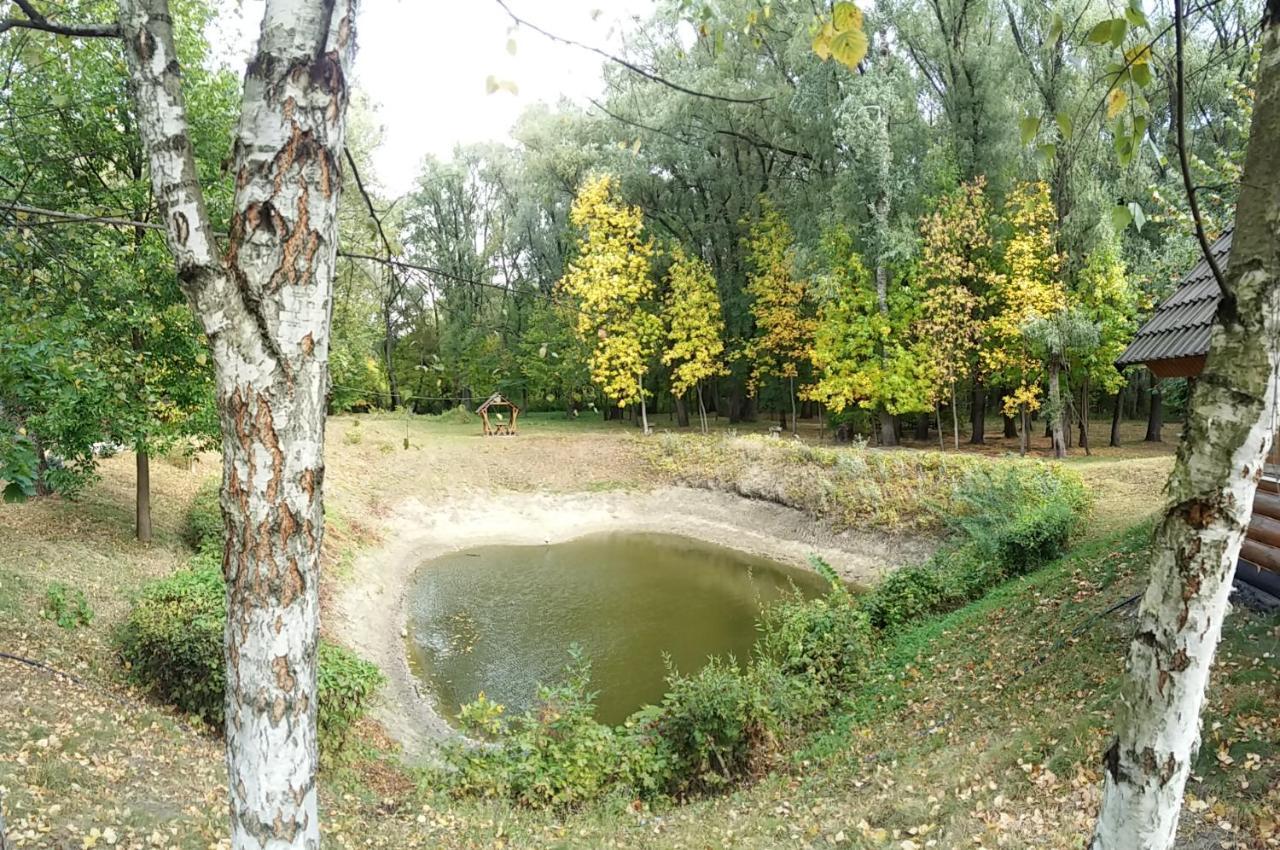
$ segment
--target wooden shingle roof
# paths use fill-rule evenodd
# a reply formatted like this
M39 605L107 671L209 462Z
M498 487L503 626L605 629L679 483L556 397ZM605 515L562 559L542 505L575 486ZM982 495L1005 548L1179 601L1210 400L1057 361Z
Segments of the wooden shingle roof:
M1211 329L1220 295L1219 287L1204 257L1183 279L1175 292L1158 305L1154 314L1139 330L1133 341L1116 362L1117 369L1142 364L1152 365L1163 361L1202 357L1207 354ZM1210 246L1215 259L1224 273L1227 267L1233 232L1229 229Z

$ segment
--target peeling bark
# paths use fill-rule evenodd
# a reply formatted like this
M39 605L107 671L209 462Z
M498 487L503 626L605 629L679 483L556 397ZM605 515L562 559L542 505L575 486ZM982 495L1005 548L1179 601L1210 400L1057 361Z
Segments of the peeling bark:
M232 844L236 848L318 848L316 702L319 555L323 533L323 454L333 276L337 246L337 213L349 70L354 52L355 0L267 0L257 53L248 67L235 149L236 194L225 256L216 247L196 175L167 0L118 0L126 59L153 186L181 284L203 326L212 349L223 438L222 507L227 536L224 564L228 593L226 734Z
M1166 850L1173 846L1185 784L1199 739L1200 716L1240 549L1250 517L1253 499L1275 428L1277 365L1280 360L1280 0L1268 0L1255 108L1237 210L1231 261L1204 371L1197 385L1169 484L1171 505L1156 533L1150 582L1139 611L1117 718L1117 738L1107 755L1101 811L1091 846L1094 850Z

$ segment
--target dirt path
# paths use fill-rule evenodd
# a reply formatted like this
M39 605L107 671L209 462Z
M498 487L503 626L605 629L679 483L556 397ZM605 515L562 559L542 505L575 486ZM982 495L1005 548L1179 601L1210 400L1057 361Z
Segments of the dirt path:
M452 733L408 666L406 650L406 592L414 572L434 557L461 549L491 544L552 544L603 531L662 532L689 536L803 567L812 553L824 558L847 580L868 584L888 569L926 558L933 547L933 540L892 538L879 534L851 532L832 534L801 512L773 504L708 491L667 487L652 490L567 494L490 494L459 498L431 506L416 498L405 499L384 523L384 545L357 558L349 579L335 592L327 626L340 639L374 662L389 676L378 718L411 758L429 756L432 742Z

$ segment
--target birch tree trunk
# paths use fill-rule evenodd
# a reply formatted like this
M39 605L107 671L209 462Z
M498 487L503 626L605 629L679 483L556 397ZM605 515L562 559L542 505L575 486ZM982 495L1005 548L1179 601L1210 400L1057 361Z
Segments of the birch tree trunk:
M1172 504L1157 531L1149 586L1140 607L1117 719L1117 739L1107 754L1102 802L1092 850L1168 850L1174 842L1185 784L1199 739L1200 717L1212 662L1221 632L1236 563L1275 424L1276 370L1280 346L1280 0L1267 0L1254 115L1241 184L1226 292L1220 301L1205 367L1195 393L1169 485Z
M222 508L227 537L224 561L228 597L226 735L232 845L236 848L319 848L316 796L316 658L319 556L323 533L324 419L328 380L328 353L348 75L354 52L355 0L267 0L257 51L247 70L235 151L235 200L225 256L216 247L195 170L167 0L118 0L124 50L153 186L180 283L207 335L216 369L216 393L223 435Z

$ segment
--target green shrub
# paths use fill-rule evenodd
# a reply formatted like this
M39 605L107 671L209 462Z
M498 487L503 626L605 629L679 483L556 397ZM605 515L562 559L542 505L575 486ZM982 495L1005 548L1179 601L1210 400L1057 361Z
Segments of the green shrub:
M871 626L881 630L891 630L920 619L940 609L948 598L945 576L930 564L903 567L889 574L860 600L860 606L867 613Z
M496 742L493 746L455 745L448 752L449 762L457 770L444 776L456 793L504 798L533 807L564 807L602 796L607 790L625 784L632 759L624 756L625 739L612 728L594 719L594 693L590 691L590 667L574 649L563 681L552 685L540 685L535 705L521 714L506 719L502 707L482 696L462 708L459 716L467 733Z
M224 583L219 569L203 566L182 570L145 586L135 606L117 633L117 647L127 667L129 679L189 714L195 715L215 726L221 726L224 712L225 666L223 651L226 611Z
M204 482L198 489L187 513L186 530L184 536L187 543L194 549L201 552L211 550L220 553L224 543L225 532L220 503L220 482L215 479Z
M715 789L747 777L760 754L773 742L766 705L754 683L732 660L713 658L696 674L684 675L672 670L667 678L668 690L659 706L646 708L633 717L631 725L637 732L640 748L647 747L651 757L645 762L651 784L677 796Z
M983 555L999 562L1012 574L1021 574L1061 554L1065 549L1075 522L1088 508L1088 494L1077 475L1056 465L1037 463L1007 462L1002 464L972 467L953 489L952 500L953 510L947 522Z
M344 647L321 640L318 646L317 675L317 725L321 743L331 747L341 746L350 728L365 715L378 688L386 681L378 667Z
M815 686L827 704L832 704L857 686L866 673L872 650L872 635L868 616L829 566L819 559L814 559L814 566L830 582L830 590L822 597L806 600L796 595L773 604L763 611L756 649L757 657L770 661L779 676L798 677Z
M970 469L952 491L948 521L958 538L923 565L904 567L889 575L859 601L875 629L892 630L934 614L953 610L986 594L995 585L1011 577L1028 573L1064 553L1075 525L1088 507L1087 493L1077 476L1057 466L1027 462L1007 462L996 465L979 465Z
M189 567L145 586L129 616L116 632L116 644L130 680L185 712L201 718L216 728L223 723L226 679L224 648L226 616L225 586L220 567L221 554L206 549L193 558ZM321 641L318 648L318 724L321 746L325 749L340 747L350 726L364 715L383 677L378 668L346 649Z
M83 591L77 587L73 589L60 582L54 582L46 588L45 601L41 611L43 617L54 622L63 629L73 630L81 626L91 625L94 615Z

